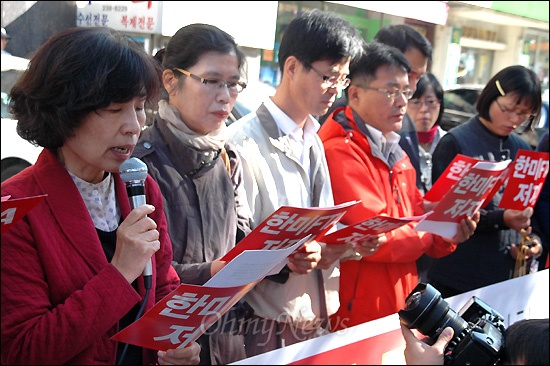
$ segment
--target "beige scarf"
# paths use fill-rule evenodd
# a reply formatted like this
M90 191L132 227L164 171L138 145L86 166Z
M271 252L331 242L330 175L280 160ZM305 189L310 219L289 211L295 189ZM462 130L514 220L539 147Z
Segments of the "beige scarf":
M221 150L230 136L225 123L221 124L220 128L205 135L198 134L190 129L183 121L180 117L178 110L173 106L169 104L166 100L161 100L159 103L159 108L158 112L160 117L167 122L168 126L175 136L185 144L198 150Z
M166 100L161 100L159 103L159 108L158 112L160 117L167 122L168 127L183 144L201 151L206 150L212 150L217 151L221 150L221 156L224 162L227 171L231 174L231 168L229 158L224 147L225 143L230 137L226 124L222 123L220 128L205 135L198 134L190 129L183 121L180 117L179 112L175 107L170 105ZM209 154L213 159L216 155Z

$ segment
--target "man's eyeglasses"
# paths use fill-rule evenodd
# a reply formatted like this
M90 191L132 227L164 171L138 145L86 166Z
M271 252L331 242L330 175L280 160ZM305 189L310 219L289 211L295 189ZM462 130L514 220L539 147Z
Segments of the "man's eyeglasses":
M495 100L496 104L503 113L510 118L515 117L519 118L522 123L527 121L533 118L534 116L533 114L523 113L518 113L508 109L500 104L496 98Z
M204 84L208 89L215 90L220 89L226 86L230 94L237 94L241 92L246 88L247 84L241 81L228 81L221 79L206 79L179 68L175 68L173 69L183 74Z
M388 99L393 103L395 101L395 97L399 94L401 95L407 100L411 99L411 98L414 93L412 90L408 89L403 90L395 89L390 90L359 85L357 85L361 88L367 90L373 90L384 93L386 94Z
M304 62L303 64L306 66L310 68L322 78L324 87L329 88L339 87L343 89L347 88L349 85L351 81L349 78L341 78L334 76L329 76L325 75L310 64Z
M420 109L424 104L429 110L435 109L440 105L440 101L437 99L428 99L423 101L417 98L413 99L411 99L408 104L408 108L415 109Z

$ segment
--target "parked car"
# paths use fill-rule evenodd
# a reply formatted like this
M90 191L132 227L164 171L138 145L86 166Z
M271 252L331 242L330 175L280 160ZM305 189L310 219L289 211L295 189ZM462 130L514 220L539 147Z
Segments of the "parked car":
M258 108L265 99L275 94L276 89L270 85L262 82L259 82L248 85L238 97L231 113L227 120L227 126Z
M469 84L461 84L446 89L444 95L444 111L441 122L441 126L444 130L448 130L465 122L478 112L475 108L477 100L485 85Z
M234 105L233 109L230 114L226 122L227 126L233 123L244 116L252 112L251 106L249 106L245 105L242 101L238 100L237 100Z
M534 124L534 133L528 133L523 137L528 141L531 146L536 147L540 141L543 134L549 130L549 100L547 99L542 101L541 115L539 120Z
M465 122L478 113L475 108L477 100L485 85L469 84L461 84L446 89L444 95L444 111L441 122L441 126L444 130L448 130ZM522 127L513 132L521 136L524 140L528 142L531 147L535 148L543 134L549 130L548 112L549 106L548 98L543 98L541 115L540 119L533 124L534 130L521 133Z
M0 165L2 181L14 175L27 167L35 163L38 156L42 148L33 145L19 136L16 131L17 121L14 119L9 110L9 92L14 84L22 74L27 67L30 60L14 56L3 54L0 60L1 62L1 143L0 147L1 153L1 160Z

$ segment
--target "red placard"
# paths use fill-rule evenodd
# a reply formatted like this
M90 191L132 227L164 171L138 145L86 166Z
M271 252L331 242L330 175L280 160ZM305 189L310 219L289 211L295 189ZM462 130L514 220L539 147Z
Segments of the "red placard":
M549 170L549 152L540 152L528 150L519 150L511 167L506 186L501 200L499 204L499 208L520 210L523 210L528 207L534 207L536 203Z
M368 219L356 224L348 226L344 228L326 235L317 240L328 244L345 244L357 242L367 238L371 236L383 233L387 233L412 221L419 221L426 217L428 214L420 216L412 217L395 218L381 215Z
M433 202L438 202L445 196L456 182L457 182L480 160L475 158L469 157L458 153L433 185L431 189L424 195L424 199Z
M225 261L230 261L239 254L246 250L280 249L287 248L308 235L313 234L313 240L321 237L333 227L345 214L349 209L361 201L351 201L339 205L328 207L317 207L303 208L287 206L282 206L267 218L242 240L220 260Z
M458 228L458 223L467 216L472 216L495 191L498 185L502 184L502 175L507 173L506 169L510 163L510 160L499 162L480 161L467 171L463 176L438 203L434 208L433 212L429 215L416 226L415 230L420 231L427 231L448 238L452 238L456 235Z
M26 215L29 211L43 200L47 195L40 195L36 196L16 199L10 199L11 196L6 196L2 197L1 206L1 234L5 233L10 228L18 221Z
M165 350L184 347L195 341L213 324L219 319L247 292L256 284L252 283L247 285L235 287L207 287L195 285L183 284L162 299L138 320L114 335L112 339L118 341L156 350Z

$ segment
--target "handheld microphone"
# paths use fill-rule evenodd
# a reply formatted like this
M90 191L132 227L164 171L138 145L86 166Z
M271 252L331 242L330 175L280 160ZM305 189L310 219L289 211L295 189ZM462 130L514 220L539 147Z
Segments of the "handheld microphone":
M145 186L144 184L148 174L147 165L138 158L133 157L121 164L120 173L121 178L125 184L131 208L132 209L146 204L145 190ZM150 288L151 284L152 270L152 261L149 259L143 271L143 274L146 288Z

